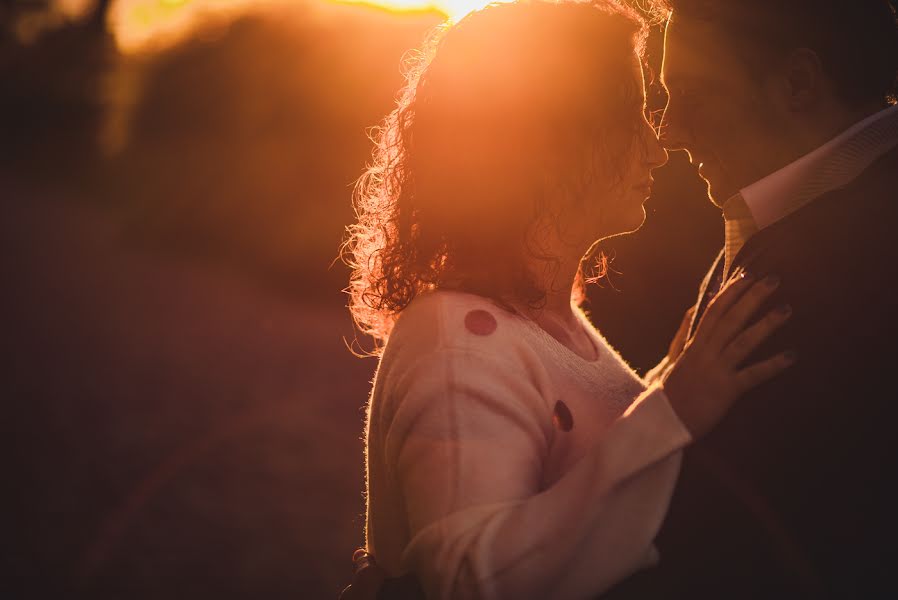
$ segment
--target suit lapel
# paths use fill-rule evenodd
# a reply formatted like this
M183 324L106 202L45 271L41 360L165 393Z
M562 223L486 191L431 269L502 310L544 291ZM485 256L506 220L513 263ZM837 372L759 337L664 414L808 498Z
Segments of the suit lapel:
M810 223L825 223L834 240L843 238L852 227L861 228L867 226L863 219L878 213L873 207L891 201L877 196L868 190L891 189L895 169L898 164L898 146L879 158L849 184L829 191L750 236L734 258L730 269L732 273L739 267L749 267L747 271L758 278L770 273L752 272L750 265L761 255L771 239L787 235L800 240ZM856 225L858 217L862 217L860 226ZM794 252L799 251L800 247L797 243ZM862 209L862 203L868 207Z
M722 275L722 271L724 260L724 250L721 250L701 284L697 300L697 308L694 312L692 318L689 328L688 338L691 339L695 333L696 328L708 304L716 291L715 287L720 287L714 285L716 279Z

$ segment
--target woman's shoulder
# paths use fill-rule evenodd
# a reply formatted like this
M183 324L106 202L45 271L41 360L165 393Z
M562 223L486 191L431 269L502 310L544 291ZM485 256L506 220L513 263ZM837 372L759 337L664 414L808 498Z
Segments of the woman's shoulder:
M454 290L430 290L420 294L401 312L392 332L387 346L413 346L422 352L441 349L468 350L475 352L491 353L524 342L521 335L522 317L499 305L490 298L471 293Z
M493 391L505 388L516 390L513 397L539 397L547 387L548 378L538 352L534 351L526 320L521 316L500 306L491 299L474 294L452 290L432 290L420 294L400 313L382 355L376 374L376 387L380 392L379 396L401 398L408 396L406 392L414 386L420 391L428 386L444 389L450 380L469 386L482 386Z
M530 353L525 320L519 315L499 305L489 298L475 294L454 290L429 290L418 295L399 315L384 351L384 357L390 356L391 362L395 360L416 362L425 356L433 354L461 354L500 358L505 362L518 363L521 357Z

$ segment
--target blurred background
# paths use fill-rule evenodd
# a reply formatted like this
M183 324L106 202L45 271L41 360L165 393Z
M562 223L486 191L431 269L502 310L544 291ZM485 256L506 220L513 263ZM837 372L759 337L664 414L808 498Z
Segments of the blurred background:
M379 5L313 0L0 0L0 257L2 328L3 527L0 542L0 595L4 598L334 598L351 578L351 553L364 540L363 408L377 361L350 353L355 337L342 290L349 272L337 257L345 226L352 221L351 188L371 153L366 131L390 110L401 82L401 57L447 16L458 17L477 5L477 0L428 5L396 0ZM684 155L677 152L659 173L645 228L635 235L608 241L603 250L613 258L611 277L589 291L593 320L637 369L644 371L662 357L684 311L694 302L697 285L722 243L721 220ZM658 67L660 37L655 30L652 62ZM663 104L663 96L653 87L653 102Z

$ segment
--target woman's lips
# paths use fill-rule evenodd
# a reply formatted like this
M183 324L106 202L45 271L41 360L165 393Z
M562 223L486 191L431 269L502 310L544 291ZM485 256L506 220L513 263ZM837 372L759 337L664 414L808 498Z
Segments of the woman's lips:
M647 196L651 194L652 187L653 181L647 181L633 186L635 190L645 194Z

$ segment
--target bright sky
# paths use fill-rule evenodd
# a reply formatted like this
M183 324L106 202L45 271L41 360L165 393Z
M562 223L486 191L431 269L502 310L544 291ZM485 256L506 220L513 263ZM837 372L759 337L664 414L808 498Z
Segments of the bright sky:
M217 17L226 20L255 7L296 4L296 0L114 0L110 16L110 26L120 48L127 53L155 46L164 46L186 36L199 21ZM453 20L459 19L469 12L487 5L490 0L331 0L348 3L363 3L381 6L393 10L411 10L434 9L444 13ZM64 0L68 2L76 2L79 0Z

